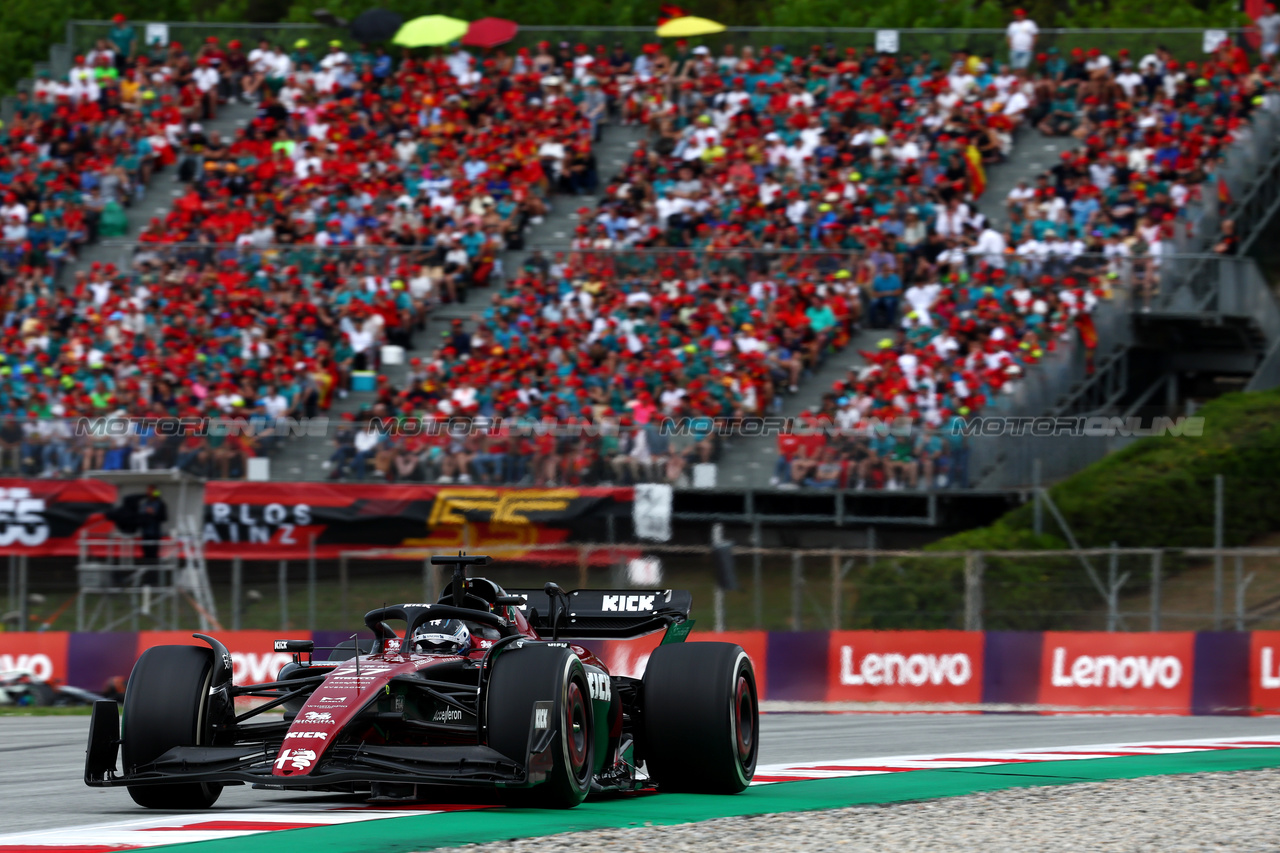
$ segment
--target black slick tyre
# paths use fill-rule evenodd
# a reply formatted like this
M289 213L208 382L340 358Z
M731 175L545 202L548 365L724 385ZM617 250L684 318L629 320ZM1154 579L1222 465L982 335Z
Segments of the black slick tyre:
M557 731L552 769L544 782L531 788L510 790L508 800L513 805L549 808L572 808L581 803L589 791L594 771L594 724L592 706L584 669L578 658L568 648L530 643L519 649L504 650L495 658L489 684L487 705L489 745L502 754L522 763L528 759L529 736L536 702L553 701L549 719Z
M758 697L753 665L741 647L730 643L699 642L658 646L650 656L643 678L643 755L650 777L656 781L660 790L713 794L732 794L745 790L754 774L758 753Z
M126 772L150 763L173 747L206 745L210 740L211 722L208 718L208 699L213 673L213 651L207 647L176 646L156 646L145 651L134 666L126 687L121 735L123 766ZM206 783L169 784L128 786L129 794L138 805L158 809L203 809L212 806L221 793L223 785Z

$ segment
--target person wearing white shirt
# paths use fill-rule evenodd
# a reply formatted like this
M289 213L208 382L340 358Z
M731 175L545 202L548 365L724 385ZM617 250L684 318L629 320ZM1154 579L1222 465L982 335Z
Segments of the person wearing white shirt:
M1003 269L1005 265L1005 259L1004 255L1007 245L1004 236L998 231L988 225L983 229L970 249L970 254L976 257L981 263L985 263L994 268Z
M460 46L446 58L446 63L455 79L461 81L471 71L474 60L470 53Z
M1025 93L1019 89L1014 89L1005 102L1003 110L1003 114L1007 117L1016 122L1021 120L1026 112L1031 107L1031 102Z
M333 72L342 65L349 62L349 56L342 50L340 42L331 42L329 51L320 61L320 67L327 71Z
M958 237L962 235L964 226L969 219L970 212L967 205L953 200L944 208L937 211L935 218L935 231L939 236L948 237Z
M24 223L27 222L29 213L26 205L16 199L12 204L7 203L0 206L0 219L6 222L10 221L15 217Z
M1010 52L1010 65L1015 69L1028 68L1038 35L1038 28L1035 22L1026 16L1026 12L1020 8L1014 10L1014 20L1006 27L1006 37Z
M1026 180L1020 180L1016 186L1007 195L1007 204L1022 204L1035 198L1035 189L1029 186Z
M1261 40L1260 52L1264 61L1270 62L1280 49L1280 14L1277 14L1275 4L1268 2L1263 5L1264 14L1256 18L1254 22L1260 34Z
M922 283L917 281L904 292L904 298L915 312L925 317L942 289L939 283Z
M1125 62L1120 74L1116 77L1116 82L1122 89L1125 93L1127 99L1132 101L1137 91L1143 84L1143 78L1133 68L1130 63Z
M220 79L220 75L216 68L209 64L201 63L192 73L192 79L195 84L202 94L207 95L216 88Z

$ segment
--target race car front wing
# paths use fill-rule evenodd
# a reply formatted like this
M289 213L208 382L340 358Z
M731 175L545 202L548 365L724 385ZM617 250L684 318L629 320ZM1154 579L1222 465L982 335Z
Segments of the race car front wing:
M416 746L357 744L337 744L325 753L316 766L303 775L273 776L277 760L274 744L218 746L183 746L171 748L149 764L116 772L120 740L119 713L113 701L94 703L85 771L85 784L96 787L198 783L247 784L280 789L321 789L364 783L441 784L498 787L529 787L543 782L552 767L559 736L555 728L536 729L531 722L527 759L523 764L484 745Z

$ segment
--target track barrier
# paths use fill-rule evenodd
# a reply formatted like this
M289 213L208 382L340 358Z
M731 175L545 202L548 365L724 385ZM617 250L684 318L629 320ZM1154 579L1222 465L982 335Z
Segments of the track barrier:
M729 641L741 644L755 662L764 701L821 709L1076 712L1212 715L1280 714L1280 632L1140 632L907 631L693 632L690 641ZM25 669L44 679L96 691L123 685L138 654L151 646L169 643L201 644L186 632L122 632L88 633L49 631L0 633L0 670ZM232 654L237 684L271 681L290 655L273 651L274 631L221 631L218 636ZM586 642L615 674L639 676L660 633L634 640ZM347 631L292 631L288 639L313 639L318 647L333 646L351 637Z

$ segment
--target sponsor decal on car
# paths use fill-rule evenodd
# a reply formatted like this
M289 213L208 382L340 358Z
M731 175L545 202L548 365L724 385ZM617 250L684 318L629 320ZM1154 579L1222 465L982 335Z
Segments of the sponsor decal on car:
M534 703L534 717L533 722L535 730L543 731L549 728L550 724L550 720L553 703L546 701L542 701Z
M339 705L337 706L345 705L348 700L348 697L323 696L318 698L320 702L332 705Z
M365 665L363 664L358 667L354 665L346 665L333 671L332 676L353 675L358 675L362 676L379 674L394 670L394 667L387 665L371 664Z
M333 717L331 713L327 712L308 711L304 715L302 722L321 724L329 723L333 722Z
M305 770L313 764L317 757L317 753L310 749L283 749L275 763L276 768L287 773L293 770Z
M609 676L603 673L588 671L586 674L591 698L595 700L607 701L611 701L611 684Z
M638 612L653 611L656 595L602 595L602 612Z
M292 738L315 739L326 740L329 734L325 732L299 731L292 731L285 735L286 740Z
M452 708L445 708L436 711L432 718L433 722L440 722L447 723L459 721L463 718L461 710Z

